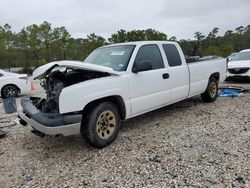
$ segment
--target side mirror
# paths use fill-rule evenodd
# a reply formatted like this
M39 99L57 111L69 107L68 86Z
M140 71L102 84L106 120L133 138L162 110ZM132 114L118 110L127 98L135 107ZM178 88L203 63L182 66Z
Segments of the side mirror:
M152 65L150 61L138 61L140 62L135 62L133 66L132 71L134 73L142 72L143 71L152 70Z

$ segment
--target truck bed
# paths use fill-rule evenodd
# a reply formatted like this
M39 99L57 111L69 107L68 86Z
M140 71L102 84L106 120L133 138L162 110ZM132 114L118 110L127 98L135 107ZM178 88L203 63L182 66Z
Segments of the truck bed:
M214 73L218 72L219 73L224 69L226 70L226 65L225 63L226 59L224 58L219 58L219 59L203 61L199 61L190 63L187 63L187 64L189 71L190 84L189 97L191 97L197 94L201 93L205 91L208 83L208 80L211 74ZM226 76L226 72L225 70L225 74L221 75L220 73L220 76L219 81L222 82L225 80Z

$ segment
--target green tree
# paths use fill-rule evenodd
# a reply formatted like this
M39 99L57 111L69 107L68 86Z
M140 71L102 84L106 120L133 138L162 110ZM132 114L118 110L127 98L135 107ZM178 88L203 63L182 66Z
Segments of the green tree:
M147 29L145 30L132 30L130 31L120 30L116 33L111 35L111 38L108 39L109 43L117 43L135 41L143 41L160 40L167 40L167 35L161 32L151 29Z
M97 48L102 46L106 44L106 40L102 37L98 35L97 35L94 33L91 34L86 37L88 38L84 40L83 44L82 48L83 47L84 54L83 55L83 59L85 59L91 52Z
M209 33L208 37L211 38L215 38L217 36L219 29L220 28L217 27L213 28L213 30Z
M215 46L210 46L204 51L203 55L214 55L221 56L220 49L219 51L219 47Z
M196 39L195 43L192 44L194 44L193 49L194 50L192 54L197 55L201 55L202 45L202 41L203 41L205 37L201 32L198 31L194 33L194 38Z
M50 44L51 48L51 51L53 51L53 53L50 57L52 61L57 60L63 60L67 59L67 50L69 43L68 43L71 37L69 33L65 27L56 27L58 28L54 28L51 35L51 40Z
M127 34L126 30L120 29L122 30L120 30L116 33L111 35L111 38L108 39L109 43L116 43L127 42Z
M45 21L39 26L39 37L41 42L41 46L43 50L42 49L42 54L43 60L44 58L46 62L52 61L51 60L50 54L51 49L51 45L53 38L53 31L50 23L49 23Z
M244 27L242 26L238 27L234 30L239 34L243 34L244 30Z
M169 41L177 41L177 38L174 36L173 36L169 38Z
M111 35L107 42L103 37L93 33L84 38L80 38L76 39L72 37L65 27L59 27L53 28L51 24L45 21L39 25L33 24L25 27L18 32L17 33L13 32L11 27L8 23L0 27L0 68L6 67L21 66L28 70L29 66L38 66L45 63L56 60L72 59L73 60L83 60L87 56L95 49L109 43L116 43L133 41L152 40L167 40L167 34L152 29L127 31L122 29ZM186 55L213 55L226 56L235 51L239 51L243 49L250 48L250 24L245 27L241 25L233 30L229 30L225 32L224 36L218 36L219 27L213 28L211 32L206 36L199 32L194 33L194 40L180 40L179 42L174 36L168 39L172 41L178 41Z
M220 49L220 55L224 57L227 57L228 56L235 51L235 50L232 44L225 44L227 45L223 45Z
M3 67L9 67L16 66L16 62L14 61L13 61L15 53L16 52L14 46L15 36L13 32L11 30L11 26L8 24L6 24L2 27L0 27L0 57L1 63Z

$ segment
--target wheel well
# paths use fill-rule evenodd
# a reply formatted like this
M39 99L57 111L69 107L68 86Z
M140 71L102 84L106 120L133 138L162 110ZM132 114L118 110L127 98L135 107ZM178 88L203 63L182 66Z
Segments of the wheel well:
M211 79L213 76L218 82L220 78L220 74L217 72L215 73L213 73L210 77L209 79Z
M2 95L3 89L7 86L12 85L10 86L15 86L18 90L19 94L21 92L20 88L16 85L14 84L7 84L3 86L1 90L1 97Z
M103 102L111 102L115 104L117 106L121 119L124 120L126 116L126 108L123 100L122 97L118 96L108 96L110 97L106 97L99 99L95 100L89 103L84 107L83 112L83 117L94 108L99 104Z

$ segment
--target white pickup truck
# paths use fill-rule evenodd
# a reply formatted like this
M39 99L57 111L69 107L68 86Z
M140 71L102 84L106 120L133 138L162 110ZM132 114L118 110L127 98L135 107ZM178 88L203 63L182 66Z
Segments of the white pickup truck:
M218 83L226 78L226 59L220 59L198 62L187 64L180 46L176 42L158 41L148 41L146 42L134 42L110 45L99 48L94 51L86 58L84 62L66 61L61 61L49 63L38 68L33 73L33 79L41 79L41 84L44 88L46 92L46 98L27 97L23 97L21 101L22 108L19 111L20 123L24 125L29 124L34 128L33 132L39 135L62 135L67 136L81 133L90 145L101 148L106 146L113 142L117 135L120 127L120 121L128 119L199 94L205 102L211 102L216 100L218 89Z

